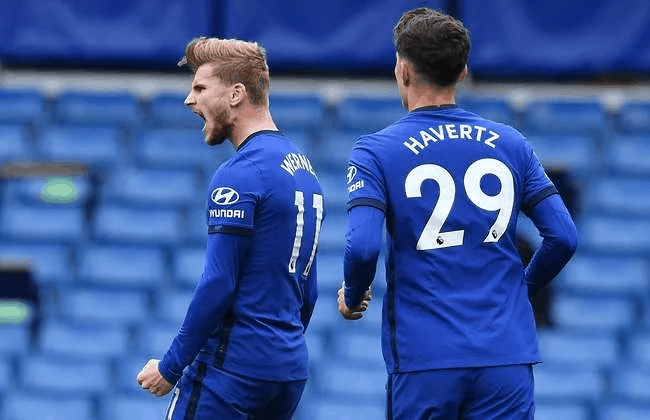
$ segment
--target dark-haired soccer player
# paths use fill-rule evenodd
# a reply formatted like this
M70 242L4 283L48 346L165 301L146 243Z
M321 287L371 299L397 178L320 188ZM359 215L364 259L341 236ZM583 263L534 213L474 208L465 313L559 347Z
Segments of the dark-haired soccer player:
M201 37L189 43L180 64L187 64L195 71L191 89L185 104L206 121L203 131L207 145L217 145L229 139L238 152L217 169L210 184L207 214L208 243L204 272L195 291L182 327L161 361L151 359L138 376L138 383L156 395L165 395L176 384L166 420L261 419L290 419L300 400L307 376L307 350L303 334L309 322L316 300L316 254L324 206L321 188L309 159L278 131L268 110L269 73L264 50L255 43Z
M372 282L382 241L382 227L385 219L388 237L387 290L383 306L382 348L389 376L387 387L387 418L403 420L436 419L533 419L534 406L532 365L539 362L533 313L528 299L560 271L574 253L578 236L568 211L526 140L514 129L463 110L455 105L454 86L466 76L470 42L468 32L460 21L431 9L421 8L404 13L393 32L397 56L395 75L407 116L377 133L361 137L353 147L348 168L349 220L344 268L345 285L339 292L339 309L344 317L353 318L361 304L367 304L364 295ZM516 219L521 208L535 223L544 240L525 271L515 247Z

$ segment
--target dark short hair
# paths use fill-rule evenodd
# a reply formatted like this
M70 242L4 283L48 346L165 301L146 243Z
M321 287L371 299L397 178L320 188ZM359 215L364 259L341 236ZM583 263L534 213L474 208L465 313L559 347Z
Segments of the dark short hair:
M470 46L469 32L465 27L462 22L451 16L429 8L421 7L405 12L395 26L393 31L395 48L399 56L406 59L414 66L416 71L426 82L435 84L440 87L445 87L455 84L468 61Z

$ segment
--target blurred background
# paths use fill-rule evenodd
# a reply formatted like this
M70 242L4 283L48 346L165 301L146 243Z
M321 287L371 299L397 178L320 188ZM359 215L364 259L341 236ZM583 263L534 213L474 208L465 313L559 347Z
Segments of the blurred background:
M393 80L392 27L404 10L424 5L461 17L472 33L471 77L460 86L458 104L483 116L518 127L530 140L577 222L580 238L577 255L549 289L534 301L543 364L536 367L537 420L650 420L650 39L650 2L643 0L549 0L541 3L533 0L274 0L112 0L27 0L0 3L0 398L0 420L125 420L162 419L170 397L156 399L136 388L135 376L145 362L164 354L183 319L194 286L202 273L207 231L204 218L209 179L217 166L233 152L229 144L208 150L201 135L202 122L182 106L190 85L190 74L175 66L190 38L203 35L256 40L267 48L271 74L271 112L278 126L310 154L325 190L328 216L323 226L318 264L320 295L308 337L312 373L296 419L381 419L384 415L386 374L380 350L380 305L386 281L381 263L374 283L375 299L363 321L346 324L339 318L335 298L341 280L345 224L345 165L355 137L379 129L403 116ZM518 226L521 257L526 262L541 240L529 220L522 218Z

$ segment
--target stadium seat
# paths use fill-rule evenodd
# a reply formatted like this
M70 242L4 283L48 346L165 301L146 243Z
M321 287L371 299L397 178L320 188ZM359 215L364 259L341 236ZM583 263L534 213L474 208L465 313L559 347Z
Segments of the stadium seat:
M595 332L590 333L575 331L539 331L538 338L540 353L545 362L575 366L605 367L614 365L619 360L620 346L618 338L613 334Z
M344 100L338 107L338 122L342 128L371 132L380 130L400 119L407 115L407 111L403 108L399 98L350 97Z
M234 153L233 149L228 143L215 147L207 147L200 129L178 128L152 128L154 129L143 130L137 135L134 144L133 153L139 165L146 168L171 169L188 169L195 170L199 167L206 175L211 177L221 163Z
M184 103L186 96L181 94L167 93L161 93L151 98L149 106L149 125L156 127L183 127L192 128L200 132L201 127L203 127L203 121L199 116L194 114Z
M320 292L312 316L308 329L308 330L315 330L315 332L326 333L340 327L343 322L341 315L339 314L336 294Z
M650 247L650 222L646 219L624 218L593 216L589 217L585 216L582 220L579 229L580 246L584 250L598 251L611 254L640 253L646 252Z
M146 355L151 355L151 357L159 359L162 358L169 348L178 332L181 325L173 323L149 323L142 328L139 335L139 352Z
M0 418L8 420L34 420L38 419L49 420L94 420L92 399L75 395L65 394L61 395L61 393L48 395L43 395L43 393L29 392L13 392L7 394L3 400L2 409Z
M609 404L604 404L600 409L598 420L635 420L650 419L650 404L638 404L616 403L611 403Z
M170 397L162 398L153 398L146 393L141 392L142 395L134 396L113 395L109 397L104 398L101 410L103 414L103 419L137 420L154 419L163 419L170 403Z
M625 103L616 115L616 127L618 131L630 133L641 133L650 131L650 102L644 101L634 101L634 100Z
M195 172L186 170L148 170L132 168L123 168L118 171L114 171L102 188L102 196L103 202L114 202L142 206L154 207L158 209L171 208L188 205L197 202L199 194L198 184L199 179ZM201 191L208 189L206 185ZM208 194L202 194L202 199Z
M101 126L48 126L42 133L37 142L38 149L43 158L58 162L69 162L107 166L115 165L122 160L123 142L121 131L115 127Z
M320 97L314 94L284 95L275 93L270 95L269 100L269 109L275 123L280 130L302 128L321 129L324 124L325 112L324 105Z
M626 349L628 358L631 366L634 366L638 368L642 368L646 370L650 369L650 332L638 331L628 336Z
M327 367L319 370L319 388L325 394L333 397L338 396L353 399L379 401L385 401L387 374L384 366L361 366L355 363L349 363L338 361L335 365L327 365Z
M626 136L617 136L606 143L603 154L607 169L617 174L638 175L650 175L650 143L645 135L628 135Z
M323 134L318 150L319 157L317 161L322 169L321 172L326 171L339 176L344 177L348 165L348 161L354 144L361 134L357 131L349 130L338 130L336 131L329 131Z
M186 220L187 226L185 232L185 240L187 244L194 246L199 246L206 249L208 235L207 216L207 198L204 207L193 208L189 212Z
M318 279L319 292L328 293L335 293L340 288L344 278L343 275L343 259L341 254L337 253L319 252L317 257ZM340 238L344 242L344 236Z
M572 259L564 270L561 282L562 287L576 293L583 292L594 292L609 295L626 295L631 296L642 295L648 292L650 284L650 265L647 260L637 257L597 256L593 255L577 254Z
M0 89L0 121L16 123L32 123L39 124L45 122L46 118L46 112L45 99L42 93L36 90Z
M326 335L308 327L305 337L308 349L308 355L310 364L318 364L328 355L329 351L329 347L327 341Z
M64 204L72 206L77 205L84 205L93 193L92 186L88 179L81 177L52 176L54 177L34 177L12 180L6 183L6 187L4 193L4 199L9 203L37 204L50 203L60 205Z
M42 355L76 357L74 358L89 357L95 358L120 356L129 351L129 339L126 329L115 326L110 326L94 324L71 324L50 320L42 326L40 341L40 350ZM125 310L125 308L114 308L118 310Z
M131 243L148 244L169 244L181 241L183 237L183 224L180 211L168 209L140 209L108 205L101 205L96 210L92 224L94 240L104 243L122 243L127 244Z
M493 98L471 97L466 96L458 98L457 103L459 107L465 110L479 115L484 118L508 125L514 125L514 113L512 109L504 98Z
M26 129L22 125L9 123L2 123L0 126L0 162L22 161L31 159L32 155L31 147L28 138Z
M8 356L11 355L17 355L25 353L29 349L30 331L27 323L22 323L20 324L0 324L0 337L3 337L0 341L0 355Z
M309 413L304 419L317 420L335 420L381 419L385 418L385 403L380 401L375 403L363 403L350 400L343 402L338 399L321 399L314 401L313 407L310 407Z
M127 92L115 92L95 93L76 91L68 91L61 94L56 102L55 113L57 121L61 123L72 123L111 124L134 125L140 122L142 118L142 112L137 99L131 94Z
M600 164L596 150L596 143L594 139L588 136L581 135L550 134L546 135L535 135L528 136L528 140L536 154L544 166L555 166L567 168L570 172L579 173L589 173L598 170Z
M13 370L13 364L9 358L7 357L0 356L0 396L6 390L8 390L15 386L15 376ZM2 331L0 328L0 332Z
M650 405L650 370L646 368L641 370L638 366L630 366L617 369L614 373L612 390L614 390L615 397L635 401L644 401Z
M103 393L112 388L111 374L108 362L100 359L86 359L39 356L26 356L21 359L21 385L26 389L39 392L62 391L79 395L86 393ZM103 345L111 345L106 341Z
M319 239L319 250L326 252L339 252L341 256L345 246L345 236L347 228L347 218L344 212L343 214L327 214L323 221Z
M599 134L604 131L606 122L606 116L605 111L601 104L595 100L584 101L572 100L540 100L531 104L523 113L523 125L526 133L540 133L553 131L565 133L572 132L581 132L586 133Z
M127 290L115 290L96 288L78 288L65 291L62 296L61 308L64 315L74 322L81 322L85 321L117 326L129 324L137 324L147 321L149 313L149 296L146 292Z
M152 358L160 359L163 355L143 354L139 352L130 352L119 358L115 359L115 385L114 390L121 394L140 394L144 392L136 382L136 376L148 361ZM106 402L106 397L102 399ZM117 417L109 417L109 419L115 418ZM169 399L166 399L168 404Z
M345 215L348 196L346 181L346 173L344 169L338 172L330 172L324 171L318 174L324 197L326 213L326 219L331 215Z
M53 243L73 242L81 240L84 233L85 217L82 209L52 205L29 206L25 205L11 205L1 209L0 233L6 237L24 241L36 240Z
M78 261L78 269L79 279L84 282L100 285L136 288L152 288L159 287L163 284L166 270L165 255L161 249L156 247L95 246L87 246L79 250Z
M630 330L637 322L637 309L633 300L622 297L586 297L568 296L564 294L556 297L551 309L553 321L560 327L576 329L580 328L614 332L618 330Z
M176 284L182 287L189 288L194 288L203 274L206 255L206 247L193 247L191 248L177 248L174 253L173 264L173 271Z
M534 416L535 420L591 420L592 418L589 408L585 405L578 402L556 403L536 401L535 408L535 412Z
M41 284L62 283L68 283L73 281L73 276L71 272L71 261L69 247L66 245L51 245L35 243L34 244L14 243L4 240L0 244L0 257L11 258L26 258L31 261L31 266L34 271L36 281Z
M281 129L282 134L291 140L299 149L305 153L312 163L313 166L318 161L317 150L317 145L311 132L307 129L293 128ZM320 174L317 170L317 174L320 175Z
M185 318L193 293L191 290L172 290L164 289L159 292L156 307L156 314L158 319L180 327Z
M381 339L381 325L375 323L371 324L367 323L365 317L350 328L339 329L334 336L334 340L336 347L336 361L347 361L364 366L368 366L385 371L385 362L382 354Z
M556 365L543 363L534 367L535 395L535 399L562 400L568 401L575 400L590 400L595 401L602 397L606 393L607 385L604 374L597 369L590 366L576 366Z
M591 181L588 193L586 197L586 207L591 211L595 211L600 214L617 215L645 215L650 214L650 183L648 178L642 177L613 177L601 177Z

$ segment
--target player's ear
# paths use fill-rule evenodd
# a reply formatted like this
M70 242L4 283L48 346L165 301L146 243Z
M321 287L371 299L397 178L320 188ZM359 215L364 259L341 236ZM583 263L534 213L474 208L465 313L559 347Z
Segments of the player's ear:
M241 104L245 99L247 94L246 87L241 83L236 83L232 88L230 94L230 102L231 106L235 107Z
M410 85L412 77L411 70L409 66L404 63L403 62L401 74L402 80L404 86L407 87Z
M457 83L461 82L467 77L468 73L468 69L467 65L466 65L459 75L457 82Z

